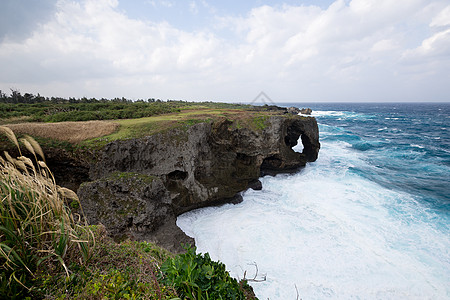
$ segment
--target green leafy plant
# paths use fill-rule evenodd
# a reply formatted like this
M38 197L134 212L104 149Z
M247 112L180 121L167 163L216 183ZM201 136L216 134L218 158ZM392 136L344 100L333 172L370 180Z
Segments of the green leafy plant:
M204 254L195 254L196 248L186 246L186 253L167 259L161 266L162 280L167 284L173 285L181 299L245 299L243 292L240 289L239 284L236 279L232 278L226 270L224 264L220 262L212 261L208 253Z

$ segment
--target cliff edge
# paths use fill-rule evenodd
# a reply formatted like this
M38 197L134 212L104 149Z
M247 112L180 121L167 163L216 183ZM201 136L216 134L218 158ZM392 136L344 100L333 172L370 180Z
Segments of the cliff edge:
M243 126L243 120L220 117L198 123L188 127L176 128L140 138L113 141L96 152L95 157L89 168L89 177L91 181L83 183L77 191L88 221L93 224L102 222L113 235L153 241L173 251L182 251L180 243L192 243L191 239L184 234L175 224L177 215L197 208L225 203L236 203L242 200L239 193L251 187L258 188L258 179L261 175L293 171L316 159L320 148L318 128L315 118L284 114L269 114L254 117ZM300 139L303 145L303 152L296 152L292 149Z
M77 191L84 213L90 224L103 224L116 239L130 238L155 242L174 252L184 251L179 243L194 243L176 225L176 217L185 212L202 207L242 201L241 192L249 188L260 189L261 183L258 178L267 174L271 175L283 172L292 172L317 158L320 146L318 128L315 118L297 115L298 111L289 113L288 109L273 106L235 108L206 106L194 109L188 107L176 113L163 114L144 118L104 121L8 124L17 133L31 135L39 139L47 158L46 162L54 174L57 184ZM0 139L0 150L6 150L13 155L19 155L15 146ZM292 149L300 141L304 147L299 153Z

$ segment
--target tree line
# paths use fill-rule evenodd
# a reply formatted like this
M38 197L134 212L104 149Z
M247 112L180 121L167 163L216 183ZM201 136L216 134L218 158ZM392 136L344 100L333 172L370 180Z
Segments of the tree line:
M19 90L10 89L10 93L9 95L4 92L0 89L0 103L12 103L16 104L21 103L27 104L44 103L44 102L57 104L68 103L109 103L107 102L122 103L145 102L149 103L158 102L162 102L162 99L149 98L146 100L143 99L133 100L122 97L121 98L117 97L112 99L100 98L102 99L90 98L84 97L80 98L68 97L70 98L54 97L44 97L39 94L35 95L31 93L26 93L22 94ZM169 102L184 102L181 100L166 100Z
M25 116L27 121L50 122L99 120L122 119L147 117L166 113L179 112L181 107L188 105L187 102L179 100L171 100L163 101L159 99L150 98L145 101L141 99L135 101L123 97L110 99L103 98L99 99L93 98L78 98L44 97L39 94L35 95L28 93L23 94L16 90L12 90L9 95L0 90L0 123L7 123L18 119L22 121Z
M128 99L123 97L110 99L103 98L99 99L93 98L78 98L44 97L39 94L35 95L28 93L23 94L16 90L11 89L11 93L8 95L0 90L0 124L7 124L13 122L31 121L42 122L80 121L97 120L126 119L148 117L162 114L179 112L183 109L191 109L196 107L223 108L242 108L247 106L239 104L204 102L191 102L180 100L169 100L163 101L159 99L150 98L146 100L141 99L135 100Z

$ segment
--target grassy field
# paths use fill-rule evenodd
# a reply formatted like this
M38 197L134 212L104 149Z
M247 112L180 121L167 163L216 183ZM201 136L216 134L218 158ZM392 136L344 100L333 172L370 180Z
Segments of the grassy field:
M163 102L164 101L149 102L139 101L135 102L131 101L105 101L92 100L92 102L84 102L78 101L72 102L68 100L62 100L58 101L46 101L35 103L10 103L0 101L0 125L22 122L53 122L76 121L103 120L125 119L149 117L163 114L180 112L185 110L200 109L244 109L250 107L247 105L234 104L226 103L200 102L171 101Z
M32 136L50 139L55 139L61 141L66 141L72 143L79 143L85 140L91 139L110 134L118 130L120 126L118 123L109 121L86 121L84 122L71 122L49 123L41 123L33 122L27 123L9 124L6 126L10 128L17 134L27 134Z
M105 121L80 121L76 122L72 121L58 122L24 122L9 124L4 124L19 134L28 134L38 139L40 143L46 146L50 144L53 145L54 141L67 142L78 147L99 148L114 140L120 140L134 138L139 138L175 128L186 129L195 124L202 122L209 122L220 118L224 118L232 121L235 128L239 128L246 127L252 129L261 130L266 126L268 116L277 112L263 110L248 106L242 106L228 105L221 103L208 103L208 105L202 104L192 103L184 106L176 112L165 113L147 117L124 119L117 119ZM20 120L26 118L31 119L33 116L22 116Z

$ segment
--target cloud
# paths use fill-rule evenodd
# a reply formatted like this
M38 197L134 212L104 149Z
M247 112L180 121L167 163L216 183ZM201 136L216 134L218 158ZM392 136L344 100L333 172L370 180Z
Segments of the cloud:
M430 37L424 40L419 47L409 50L405 51L403 56L403 60L410 63L421 64L430 62L430 60L439 62L440 63L444 61L448 63L450 62L450 28L438 32L434 34Z
M450 5L449 5L446 7L433 18L431 23L430 24L431 27L450 26Z
M168 23L133 19L118 9L118 0L88 0L80 1L58 0L54 14L22 40L5 40L0 43L0 64L4 67L0 75L0 86L4 89L18 86L43 94L46 90L50 95L111 97L122 96L140 98L153 97L186 99L250 101L263 89L275 100L325 100L329 101L398 100L407 95L407 100L417 100L434 89L440 93L435 95L436 100L446 97L441 95L449 89L440 86L440 81L433 80L449 65L450 47L450 33L447 20L450 9L443 1L400 0L396 1L382 0L337 0L327 8L301 5L260 6L239 17L215 16L216 24L194 31L183 30ZM214 12L213 7L204 1L190 1L192 13L202 13L201 7ZM175 5L170 1L151 1L156 5ZM421 89L410 84L415 80L422 80ZM225 28L230 33L226 36L220 35Z
M172 69L183 69L191 61L195 61L203 56L213 41L202 33L192 34L178 30L165 23L154 24L130 19L114 9L117 5L117 1L100 1L86 1L82 4L66 1L61 1L54 21L50 22L34 33L34 35L23 43L4 43L1 49L4 56L16 53L20 54L24 57L33 56L40 56L40 64L43 69L52 69L62 64L68 66L68 71L79 68L79 63L87 62L85 66L92 65L86 70L87 74L98 74L93 70L103 65L109 70L115 69L116 71L125 74L129 73L161 71L166 72ZM94 60L97 64L91 64Z
M20 40L30 35L35 28L40 24L48 22L54 12L55 8L56 0L44 0L36 1L24 0L20 1L14 0L2 0L0 12L0 42L6 38L10 40Z
M450 75L445 70L450 68L450 5L442 8L436 6L436 11L429 24L430 35L421 41L420 45L413 48L407 49L402 53L401 62L407 66L408 70L414 70L415 73L420 72L436 75L450 80Z

